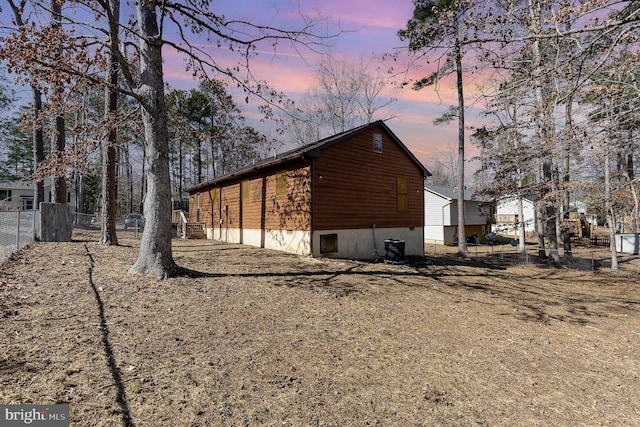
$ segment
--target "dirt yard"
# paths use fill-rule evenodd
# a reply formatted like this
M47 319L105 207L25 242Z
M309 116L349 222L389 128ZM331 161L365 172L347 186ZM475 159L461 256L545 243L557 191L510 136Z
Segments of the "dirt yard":
M531 264L510 266L498 263L459 262L442 252L421 267L307 258L248 247L203 241L174 240L174 256L180 265L203 273L201 277L158 280L127 274L137 255L137 241L131 232L120 232L121 247L99 247L95 233L75 233L73 243L38 243L14 256L0 268L0 403L69 403L73 426L552 426L640 426L640 261L636 256L623 259L621 274L613 276L602 267L596 273Z

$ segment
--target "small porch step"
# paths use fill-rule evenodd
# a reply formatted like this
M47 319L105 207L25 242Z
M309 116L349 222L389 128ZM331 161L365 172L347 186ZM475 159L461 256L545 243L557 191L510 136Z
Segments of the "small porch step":
M186 223L186 239L206 239L206 235L204 229L204 223Z

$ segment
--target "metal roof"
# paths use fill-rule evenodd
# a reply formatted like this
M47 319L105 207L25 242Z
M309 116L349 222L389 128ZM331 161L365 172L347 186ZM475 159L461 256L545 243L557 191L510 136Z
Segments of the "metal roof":
M426 185L425 189L446 199L451 200L458 199L458 192L457 188L455 188L440 186ZM484 198L477 195L472 191L465 189L464 192L464 200L483 201L488 201L491 199Z

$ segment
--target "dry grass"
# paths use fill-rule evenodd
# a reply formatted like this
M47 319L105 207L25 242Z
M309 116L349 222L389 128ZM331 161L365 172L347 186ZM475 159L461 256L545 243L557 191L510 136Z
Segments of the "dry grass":
M334 425L430 426L435 425L640 425L640 295L637 257L625 257L622 274L550 268L532 264L510 266L493 258L494 264L455 260L441 252L430 265L416 267L305 258L262 249L204 241L174 240L174 256L180 265L204 273L202 277L165 280L131 276L127 272L138 251L131 233L120 233L122 247L97 246L95 236L84 232L66 244L37 244L13 257L0 271L0 403L70 403L72 425L93 426L135 425L139 426Z

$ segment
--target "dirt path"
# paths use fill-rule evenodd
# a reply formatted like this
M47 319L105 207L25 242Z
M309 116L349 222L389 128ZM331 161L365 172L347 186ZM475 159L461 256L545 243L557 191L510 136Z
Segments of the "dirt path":
M83 426L353 425L412 426L455 425L640 425L640 293L635 258L626 262L627 273L615 276L532 265L507 267L454 264L444 259L423 268L304 258L255 248L201 241L174 240L174 256L180 265L205 273L197 279L179 278L164 281L127 275L138 251L132 234L121 233L121 247L100 247L92 234L85 233L74 236L74 242L37 244L13 257L0 271L0 401L4 403L70 403L72 425Z

